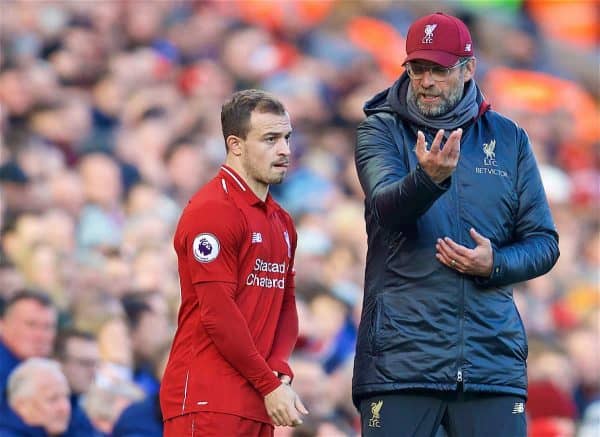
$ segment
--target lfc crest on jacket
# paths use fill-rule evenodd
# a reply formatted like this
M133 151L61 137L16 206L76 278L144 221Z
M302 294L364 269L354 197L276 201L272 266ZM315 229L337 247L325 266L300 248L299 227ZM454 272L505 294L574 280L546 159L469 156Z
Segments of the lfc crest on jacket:
M484 161L484 165L489 166L496 166L495 151L496 144L495 140L491 140L490 142L486 143L483 144L483 151L485 155Z

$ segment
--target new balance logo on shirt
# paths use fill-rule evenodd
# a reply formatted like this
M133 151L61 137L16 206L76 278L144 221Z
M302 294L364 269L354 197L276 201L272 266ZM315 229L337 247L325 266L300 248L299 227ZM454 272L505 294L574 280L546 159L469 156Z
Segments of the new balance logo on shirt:
M525 412L524 403L522 402L516 402L513 407L512 414L521 414Z
M252 232L251 241L251 243L262 243L262 234L259 232Z

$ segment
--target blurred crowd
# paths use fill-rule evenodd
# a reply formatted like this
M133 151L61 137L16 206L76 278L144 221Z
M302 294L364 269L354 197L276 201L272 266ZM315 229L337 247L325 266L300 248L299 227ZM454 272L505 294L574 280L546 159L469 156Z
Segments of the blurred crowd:
M516 120L530 135L560 235L561 258L553 272L515 288L515 299L530 339L529 358L530 397L527 406L530 436L600 436L600 136L598 58L599 13L596 1L527 0L397 1L388 0L184 1L46 1L4 0L0 4L0 183L1 203L0 297L3 305L0 332L0 371L1 405L19 418L0 412L0 430L11 417L52 433L87 436L160 435L160 416L156 401L162 368L176 324L179 288L172 236L179 213L192 193L215 174L226 154L220 127L220 105L234 90L251 87L271 91L284 102L292 118L292 167L284 184L271 187L276 198L294 216L299 236L296 263L300 337L292 359L294 386L311 413L301 427L276 430L276 436L357 436L359 419L350 399L352 361L361 300L366 244L362 193L354 170L353 153L356 126L363 117L362 104L403 72L405 30L416 17L439 10L460 16L472 29L478 66L476 79L494 108Z

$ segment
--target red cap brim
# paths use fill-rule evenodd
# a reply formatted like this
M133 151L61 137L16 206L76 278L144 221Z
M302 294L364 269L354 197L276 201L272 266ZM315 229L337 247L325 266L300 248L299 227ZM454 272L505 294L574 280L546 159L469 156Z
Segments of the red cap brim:
M404 63L415 60L424 60L436 63L444 67L450 67L457 64L460 58L460 57L450 53L440 51L430 50L416 50L406 57Z

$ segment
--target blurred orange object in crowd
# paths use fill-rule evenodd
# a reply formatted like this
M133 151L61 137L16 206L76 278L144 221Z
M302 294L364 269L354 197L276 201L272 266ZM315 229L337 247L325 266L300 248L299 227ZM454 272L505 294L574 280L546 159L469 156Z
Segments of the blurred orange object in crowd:
M545 115L557 111L565 111L571 117L573 125L573 141L588 147L600 138L600 126L598 122L600 112L593 97L577 83L539 72L504 68L493 68L487 73L485 92L493 107L510 107Z
M268 29L281 30L293 22L295 27L304 28L314 27L327 17L332 10L337 0L288 0L284 2L276 2L260 0L244 0L246 1L235 2L234 7L239 15L243 20L260 26Z
M550 37L583 47L583 48L593 50L597 45L599 41L599 31L598 27L599 17L599 13L598 2L593 0L587 1L559 0L527 0L525 6L538 26Z
M585 315L591 313L596 309L600 309L600 285L591 283L580 283L570 287L570 288L564 299L566 307L579 319L583 319Z
M383 21L368 17L361 16L353 19L347 24L347 33L350 40L355 45L373 56L384 73L391 79L396 79L404 70L402 63L406 56L405 47L405 41L401 34L391 25Z

